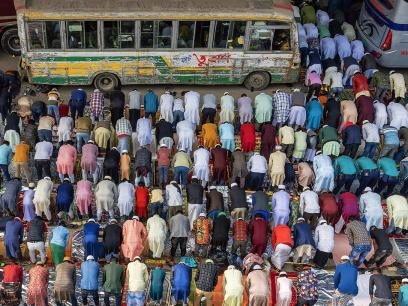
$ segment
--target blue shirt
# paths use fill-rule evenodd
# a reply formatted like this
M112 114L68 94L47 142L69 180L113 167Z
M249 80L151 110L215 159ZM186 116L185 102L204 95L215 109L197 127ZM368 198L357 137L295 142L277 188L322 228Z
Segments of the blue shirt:
M2 144L0 147L0 165L9 165L12 159L13 155L11 147L5 144Z
M153 113L157 112L159 106L158 97L153 91L149 91L144 97L144 111L148 113Z
M348 144L360 144L361 142L361 130L359 126L355 124L353 124L348 126L344 129L342 133L343 144L345 145Z
M87 242L97 242L97 240L99 232L99 228L100 228L98 224L94 222L89 222L85 224L83 228L84 236L84 244Z
M70 102L74 102L86 103L87 96L85 91L81 89L76 89L71 92L71 97Z
M408 306L408 285L404 285L399 288L398 301L398 305L401 306Z
M399 145L400 143L398 132L398 130L394 127L388 126L390 125L385 125L381 131L380 134L382 134L384 137L384 144L393 145Z
M98 290L98 281L99 269L99 265L100 264L95 261L91 260L87 260L81 264L81 276L80 287L81 289L90 290Z
M355 161L356 167L362 171L365 170L372 170L377 169L377 166L373 160L367 157L361 156L363 157L360 157Z
M21 244L23 240L24 228L22 222L15 219L12 219L6 223L4 238L4 243L7 244L12 242L16 242L19 244Z
M378 160L377 163L379 169L382 170L385 175L396 177L399 175L399 171L398 171L396 163L393 159L386 157L385 157Z
M358 293L357 279L358 275L357 267L349 261L338 265L337 265L334 276L334 288L339 290L341 293L356 296Z
M335 42L332 38L328 37L324 37L326 38L321 39L320 43L321 55L322 60L324 60L329 59L327 58L334 59L336 56L336 47Z
M334 167L335 175L336 177L339 173L340 174L352 175L357 173L357 170L355 166L354 162L352 158L348 156L343 155L336 158L336 159L333 166Z
M62 226L57 226L52 232L50 238L50 243L58 245L66 248L68 245L70 235L70 231L66 228Z
M61 210L68 211L70 206L73 201L74 197L74 190L73 185L69 182L62 182L64 183L60 184L57 190L56 202L59 210Z
M173 268L172 287L175 290L187 290L190 288L190 284L192 276L192 269L188 266L184 264L176 264Z

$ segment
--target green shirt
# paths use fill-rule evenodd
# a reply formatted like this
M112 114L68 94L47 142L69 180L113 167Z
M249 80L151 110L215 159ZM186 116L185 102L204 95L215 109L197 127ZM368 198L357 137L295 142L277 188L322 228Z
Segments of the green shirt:
M319 140L322 146L326 143L332 141L336 141L338 140L338 136L337 131L335 128L328 126L326 126L321 129L319 133Z
M112 262L104 266L103 273L103 287L106 292L113 293L120 293L122 289L124 282L124 271L123 267L119 264L114 262Z
M399 171L398 171L396 163L393 159L385 157L380 159L379 159L377 163L379 169L382 170L385 175L396 177L399 175Z
M330 37L331 35L329 30L328 27L327 27L323 25L318 25L317 27L319 32L319 36L321 40L322 39L326 37Z
M301 12L302 24L311 23L316 24L317 22L316 13L314 7L309 5L305 5L301 10Z
M363 157L358 158L355 162L356 167L360 170L360 171L377 169L377 166L372 159L363 156Z
M375 73L374 74L371 79L371 86L383 88L390 88L389 77L388 75L382 72L379 71Z
M344 155L343 155L335 159L335 161L333 167L334 167L335 175L336 176L339 174L352 175L357 173L357 170L351 157Z

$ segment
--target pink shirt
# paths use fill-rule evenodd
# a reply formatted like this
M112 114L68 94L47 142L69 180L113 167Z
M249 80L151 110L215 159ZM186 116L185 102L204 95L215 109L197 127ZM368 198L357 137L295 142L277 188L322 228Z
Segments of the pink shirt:
M77 182L76 199L76 203L79 210L81 214L87 214L92 202L92 184L90 181L86 180L81 180Z
M96 145L89 143L87 144L86 144L82 147L81 166L82 169L90 172L94 172L96 168L97 164L98 148Z
M57 164L57 169L58 173L69 174L73 174L74 170L75 163L77 156L77 152L75 147L71 145L66 144L61 146L58 153L58 156L56 164Z
M158 166L169 166L170 164L170 149L165 147L163 147L159 149L157 153Z
M308 76L308 84L312 85L317 84L322 84L322 82L320 78L320 75L316 73L309 73Z

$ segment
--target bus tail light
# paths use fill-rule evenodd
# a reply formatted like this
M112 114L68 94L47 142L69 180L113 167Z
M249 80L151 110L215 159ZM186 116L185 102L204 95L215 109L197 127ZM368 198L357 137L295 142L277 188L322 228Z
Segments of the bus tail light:
M386 51L390 49L391 48L392 38L392 31L391 28L388 32L383 44L381 45L381 49L384 51Z

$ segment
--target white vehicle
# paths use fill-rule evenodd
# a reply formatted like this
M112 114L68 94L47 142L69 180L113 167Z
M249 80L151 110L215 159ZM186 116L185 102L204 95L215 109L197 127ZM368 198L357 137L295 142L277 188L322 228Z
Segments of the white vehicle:
M361 10L359 19L356 26L358 34L366 49L373 54L379 64L382 66L391 68L408 67L408 0L365 0Z

